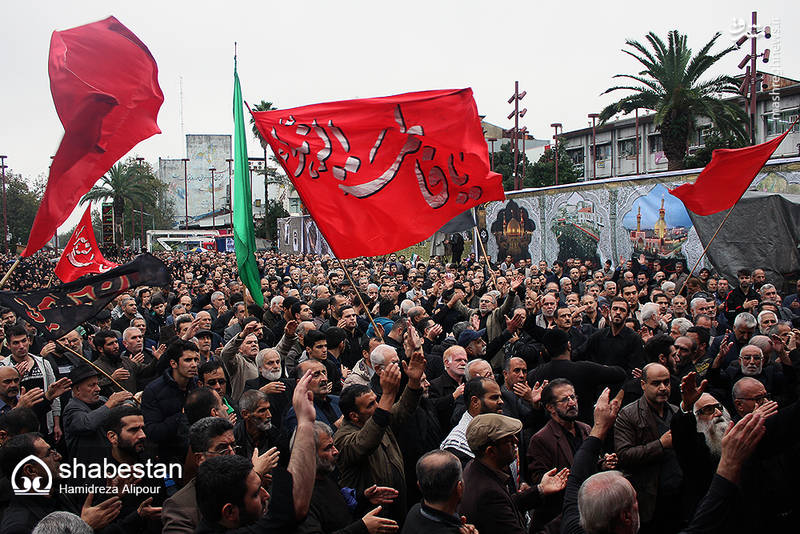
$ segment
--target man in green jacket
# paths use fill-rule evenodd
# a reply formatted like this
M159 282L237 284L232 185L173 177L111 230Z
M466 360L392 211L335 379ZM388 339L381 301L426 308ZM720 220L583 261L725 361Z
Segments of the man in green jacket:
M407 495L402 454L394 433L415 410L422 395L421 379L425 369L425 360L419 340L414 334L413 329L409 329L413 339L406 339L406 353L411 363L401 362L409 382L396 404L394 402L399 390L401 375L398 364L390 364L381 371L380 378L382 396L378 401L375 394L366 386L354 385L344 390L339 400L344 420L334 439L334 444L339 451L338 464L341 475L341 485L354 488L359 495L372 485L388 486L397 489L399 493L393 504L385 505L383 515L400 523L404 520L407 509L406 502ZM372 351L396 351L387 345L380 345Z

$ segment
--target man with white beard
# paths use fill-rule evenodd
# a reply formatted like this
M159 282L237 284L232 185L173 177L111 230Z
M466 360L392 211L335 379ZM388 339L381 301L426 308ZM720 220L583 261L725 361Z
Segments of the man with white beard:
M795 400L796 372L786 351L776 352L777 358L776 362L765 367L764 354L758 346L748 344L741 348L738 360L738 365L732 363L726 370L721 371L718 366L718 361L723 358L725 351L721 350L708 372L709 389L720 395L729 395L732 390L733 384L743 377L751 377L762 383L769 394L783 406ZM727 397L724 403L728 406L733 406L734 398Z
M254 359L259 371L259 376L245 382L245 390L258 389L269 397L273 426L280 428L286 412L290 406L295 384L295 379L284 378L280 355L276 350L269 348L260 350Z

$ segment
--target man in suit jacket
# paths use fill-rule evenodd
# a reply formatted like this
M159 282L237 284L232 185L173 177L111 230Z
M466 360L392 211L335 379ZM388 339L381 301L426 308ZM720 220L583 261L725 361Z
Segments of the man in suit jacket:
M577 421L578 407L574 386L566 379L555 379L543 388L541 401L550 416L549 422L531 438L527 450L528 472L529 482L538 485L545 473L554 468L561 469L570 467L575 453L590 431L590 427L584 423ZM560 493L547 499L543 508L534 518L535 530L539 531L549 522L547 531L560 532L560 513L564 495Z
M624 407L620 412L615 424L614 443L620 467L637 492L641 522L644 529L650 528L653 532L677 532L680 522L680 514L674 512L679 509L682 484L682 472L672 446L671 421L678 407L667 402L670 395L670 374L668 369L661 364L651 363L642 368L641 385L644 394L639 400Z

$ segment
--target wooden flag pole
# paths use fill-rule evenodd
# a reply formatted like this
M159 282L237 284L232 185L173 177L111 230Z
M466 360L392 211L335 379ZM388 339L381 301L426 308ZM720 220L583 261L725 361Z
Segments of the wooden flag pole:
M115 385L123 391L128 391L105 371L89 360L81 354L76 351L59 340L56 340L56 343L91 366L100 373L110 380ZM131 397L133 401L140 405L140 403L135 397ZM131 392L132 396L134 394Z
M20 262L21 261L21 257L15 260L15 261L0 281L0 288L4 287L4 286L8 279L11 275Z
M716 238L722 227L725 223L734 209L736 205L735 203L728 211L726 215L721 222L715 232L702 252L701 255L695 263L688 276L683 282L681 286L675 294L677 295L681 293L682 290L695 271L706 254L710 246Z
M489 262L488 257L484 244L480 235L480 227L476 224L477 231L476 233L480 246L481 246L482 254L486 263L488 271L491 277L494 288L497 289L497 283L493 271Z
M381 335L369 309L361 296L361 293L358 289L358 287L353 280L348 270L344 265L342 261L337 257L337 261L339 265L342 269L353 287L357 297L365 311L378 339L383 343L384 339Z

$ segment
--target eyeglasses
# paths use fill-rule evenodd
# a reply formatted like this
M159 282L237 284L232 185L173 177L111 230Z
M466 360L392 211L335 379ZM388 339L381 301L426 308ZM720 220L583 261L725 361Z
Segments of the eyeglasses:
M740 355L740 359L747 361L753 361L755 362L762 361L763 357L759 355Z
M218 379L211 379L205 382L206 384L210 386L221 385L226 385L227 381L225 378L220 378Z
M206 454L213 455L229 455L238 454L242 448L234 443L228 443L226 444L221 444L216 450L212 450L206 451Z
M557 404L564 404L569 402L570 401L577 401L577 395L575 394L571 394L573 395L568 395L554 401Z
M752 401L758 404L761 404L767 401L771 398L769 393L765 393L754 397L736 397L737 400L745 400Z
M710 404L702 407L695 411L695 414L698 415L708 416L714 414L718 409L721 413L723 411L723 407L721 403L716 403L714 404Z

